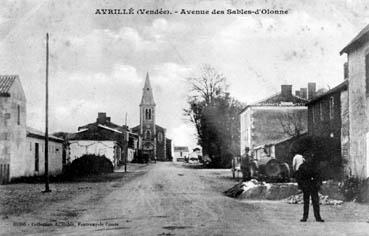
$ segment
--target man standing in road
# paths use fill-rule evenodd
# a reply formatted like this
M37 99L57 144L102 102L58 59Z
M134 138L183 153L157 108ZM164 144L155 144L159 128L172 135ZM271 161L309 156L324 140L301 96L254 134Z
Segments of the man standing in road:
M309 207L310 197L311 196L314 213L315 218L317 222L324 222L320 215L320 211L319 200L318 192L322 183L317 167L316 162L314 159L314 155L310 153L306 153L306 160L298 167L298 171L296 173L296 179L300 189L303 191L303 198L304 202L303 213L303 218L299 221L306 222L308 218Z

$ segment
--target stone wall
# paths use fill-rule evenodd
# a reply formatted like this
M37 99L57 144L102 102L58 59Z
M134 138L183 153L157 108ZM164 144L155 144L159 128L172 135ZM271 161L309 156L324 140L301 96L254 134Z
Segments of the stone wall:
M369 110L368 102L368 98L366 94L365 73L365 56L369 51L369 42L368 42L348 54L349 80L349 91L348 95L349 99L349 117L350 123L349 136L350 138L349 165L347 170L353 175L364 178L369 176L368 159L368 155L369 147L367 143L369 143L369 131L368 108Z

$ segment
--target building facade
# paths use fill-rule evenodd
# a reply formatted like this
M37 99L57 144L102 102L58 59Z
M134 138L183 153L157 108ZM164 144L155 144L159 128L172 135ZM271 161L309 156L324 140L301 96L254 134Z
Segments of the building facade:
M26 99L19 77L16 75L5 75L0 77L0 174L1 182L4 183L9 182L11 178L20 176L24 173L26 166L22 163L24 160L24 155L26 147Z
M348 95L348 80L345 81L321 95L313 99L307 103L308 109L308 135L314 137L320 138L321 142L327 142L328 146L326 151L328 156L331 158L336 158L340 157L345 160L349 160L349 118ZM349 170L344 171L349 173Z
M340 54L347 53L348 69L347 71L349 83L348 91L349 103L349 157L347 165L348 170L351 175L363 178L369 177L369 25L367 25L348 45L341 50Z
M189 148L186 146L174 146L173 155L173 162L184 162L187 157L188 159L189 153Z
M307 108L304 104L308 101L292 94L292 85L281 85L281 92L264 100L254 104L248 105L240 114L240 127L241 131L240 136L241 140L240 141L241 156L245 156L245 151L247 147L253 152L256 147L267 144L273 144L289 138L295 135L299 135L305 133L307 130Z
M77 133L72 134L69 138L70 148L70 155L71 159L68 161L72 161L86 154L103 155L111 161L114 167L117 167L126 161L132 161L134 155L137 150L138 143L138 139L137 135L130 133L128 127L124 125L121 126L111 122L111 118L107 116L105 112L99 112L95 122L80 126Z
M147 161L152 160L166 161L167 159L166 129L156 124L156 105L154 101L153 93L152 88L150 82L149 74L147 73L141 101L139 106L140 112L140 124L132 129L132 132L137 133L139 137L139 146L140 158Z

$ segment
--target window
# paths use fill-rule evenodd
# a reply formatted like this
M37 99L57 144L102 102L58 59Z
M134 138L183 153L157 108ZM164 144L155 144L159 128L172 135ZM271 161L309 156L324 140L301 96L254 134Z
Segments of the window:
M334 117L334 97L332 97L334 96L330 97L329 104L329 113L330 119L333 119Z
M150 130L146 130L145 133L145 139L151 139L151 134Z
M369 54L367 54L365 58L365 68L366 84L366 95L369 96Z
M160 132L158 134L158 142L160 142L160 144L163 140L163 134L164 133Z
M315 112L316 106L313 106L311 110L312 112L312 121L314 124L316 120L315 119Z
M323 111L323 104L321 101L319 104L319 110L320 120L323 121L324 120Z
M152 115L151 114L151 109L145 109L145 119L147 120L151 120Z
M20 125L20 105L17 105L17 124Z

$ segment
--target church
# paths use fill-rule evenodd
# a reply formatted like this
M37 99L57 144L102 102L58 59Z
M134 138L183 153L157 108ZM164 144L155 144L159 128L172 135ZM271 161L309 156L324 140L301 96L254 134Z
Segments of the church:
M144 86L143 91L141 102L139 106L140 114L140 124L132 128L132 132L138 134L139 140L138 154L138 158L144 161L154 160L163 161L170 159L168 155L167 146L167 142L169 141L166 137L166 129L156 124L156 105L154 101L153 93L150 82L149 74L147 73Z

